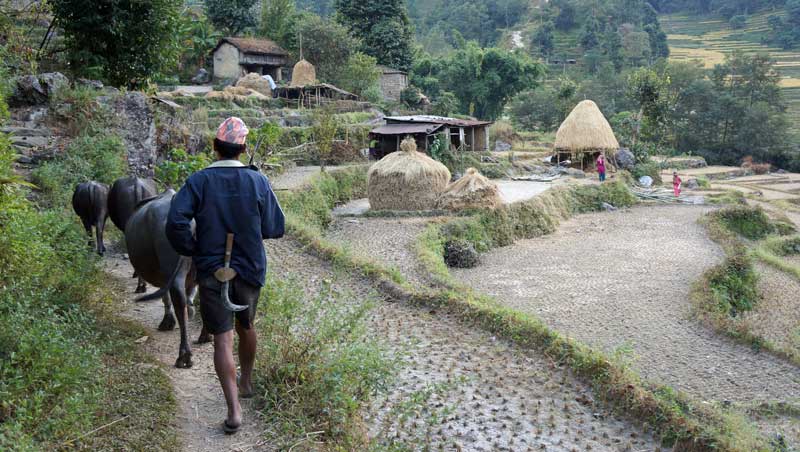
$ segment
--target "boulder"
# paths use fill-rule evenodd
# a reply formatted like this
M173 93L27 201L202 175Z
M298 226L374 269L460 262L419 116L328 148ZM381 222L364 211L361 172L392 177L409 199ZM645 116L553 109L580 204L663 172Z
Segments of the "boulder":
M38 75L29 75L17 77L15 81L13 91L8 100L10 106L15 107L43 105L47 103L49 98L61 90L69 87L69 78L58 72L46 73Z
M631 170L635 166L636 162L635 156L628 148L622 148L614 155L614 159L619 169Z
M639 178L638 182L640 186L647 188L651 187L653 184L653 178L649 176L643 176Z
M118 119L114 132L121 137L127 150L128 163L132 173L140 177L153 177L157 154L156 128L154 115L147 100L147 96L140 92L129 92L123 95L108 98L112 103L111 105Z
M473 268L479 263L479 256L473 245L465 240L456 239L445 242L444 253L444 258L445 262L449 267L462 268Z
M566 170L566 174L572 177L577 178L585 178L586 176L585 172L579 169L573 168L567 168Z
M39 81L41 86L45 91L46 95L50 97L54 95L59 91L70 88L70 81L66 76L59 72L54 72L50 73L44 73L39 75Z
M205 68L200 68L194 77L192 77L191 82L199 85L206 84L211 82L211 75Z
M511 144L501 140L497 140L495 144L495 152L504 152L509 151L513 148Z
M682 184L687 189L693 190L699 188L699 183L697 179L695 178L691 178Z
M616 207L606 202L602 202L601 207L603 210L611 212L619 210Z
M17 107L33 105L40 105L46 103L48 98L46 92L40 83L37 77L32 75L17 77L12 93L8 100L9 105L13 107Z
M82 87L99 91L104 89L105 85L101 81L82 78L77 78L74 85Z

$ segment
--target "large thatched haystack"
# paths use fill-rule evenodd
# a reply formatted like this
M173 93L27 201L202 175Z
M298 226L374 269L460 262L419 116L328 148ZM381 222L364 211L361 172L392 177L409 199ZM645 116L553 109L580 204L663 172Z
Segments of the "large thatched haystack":
M368 194L370 205L373 210L428 210L436 208L440 195L446 188L451 176L446 166L418 151L414 138L408 137L400 145L401 150L387 155L371 167L368 173Z
M311 63L304 59L302 59L296 63L293 69L292 74L291 87L302 87L308 85L313 85L317 84L315 67Z
M239 79L235 86L250 89L272 98L272 91L269 82L263 78L260 74L254 73L250 73Z
M463 177L448 186L441 196L439 204L440 208L457 211L455 210L478 208L488 208L493 209L497 207L502 203L497 185L489 179L482 175L474 168L469 168Z
M557 132L554 148L556 152L583 153L593 153L619 149L619 144L610 125L596 104L590 100L584 100L576 106L560 126Z

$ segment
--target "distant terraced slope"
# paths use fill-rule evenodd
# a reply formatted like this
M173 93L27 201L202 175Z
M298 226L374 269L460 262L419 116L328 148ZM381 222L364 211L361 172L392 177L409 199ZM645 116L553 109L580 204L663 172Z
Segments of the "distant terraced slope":
M769 29L767 18L776 12L763 12L749 16L745 29L733 30L723 18L709 16L692 16L684 14L664 15L660 16L661 25L668 37L672 60L680 60L702 59L708 68L723 61L725 54L738 49L748 53L769 52L776 60L782 78L781 83L795 132L800 133L800 49L788 50L762 45L761 39Z

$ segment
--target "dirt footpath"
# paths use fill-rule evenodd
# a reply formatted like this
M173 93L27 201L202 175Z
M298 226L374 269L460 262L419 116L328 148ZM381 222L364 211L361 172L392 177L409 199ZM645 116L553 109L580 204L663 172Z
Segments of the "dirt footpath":
M594 402L591 390L549 360L530 352L525 352L484 332L477 331L442 313L382 300L373 310L368 322L369 335L385 342L392 355L401 357L403 364L387 396L377 400L365 415L371 437L387 440L391 438L410 446L411 450L517 451L534 450L590 450L611 451L634 450L662 450L646 430L609 412ZM335 271L325 262L302 252L298 244L289 240L267 241L267 251L271 271L281 278L293 278L311 293L318 291L324 280L333 281L334 288L352 293L356 299L379 297L368 281Z
M719 335L690 319L689 289L703 271L721 261L723 253L708 237L697 221L709 208L689 206L665 206L661 207L640 207L624 211L579 216L563 224L556 234L535 239L519 241L515 245L488 252L478 268L452 271L458 279L514 308L540 316L553 328L611 353L618 351L631 358L633 367L647 379L667 384L704 400L728 401L749 404L771 401L793 401L800 392L800 369L766 353L758 353Z
M199 313L190 322L189 338L192 342L193 367L189 369L178 369L174 367L180 339L177 324L174 331L156 331L165 311L160 300L141 303L135 302L136 279L130 277L133 271L129 261L123 259L121 255L110 255L105 262L105 270L125 288L124 298L118 300L122 316L135 320L148 329L149 333L146 341L140 346L160 360L173 385L179 408L177 422L182 443L185 451L198 452L269 450L267 428L259 419L258 412L253 409L252 401L242 400L244 423L242 429L235 435L225 435L221 428L226 412L225 400L213 367L213 344L195 345L201 326ZM148 292L156 290L148 285Z

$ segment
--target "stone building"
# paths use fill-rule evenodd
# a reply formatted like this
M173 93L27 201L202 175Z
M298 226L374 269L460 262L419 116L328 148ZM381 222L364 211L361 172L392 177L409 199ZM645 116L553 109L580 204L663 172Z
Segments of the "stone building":
M237 79L249 73L257 73L263 75L270 75L276 82L281 80L281 68L288 64L288 53L273 41L264 39L227 37L221 39L217 45L212 51L213 59L213 76L215 80Z
M384 66L378 66L381 71L380 83L380 87L383 97L389 100L396 101L400 100L400 95L408 86L408 75L406 72Z

